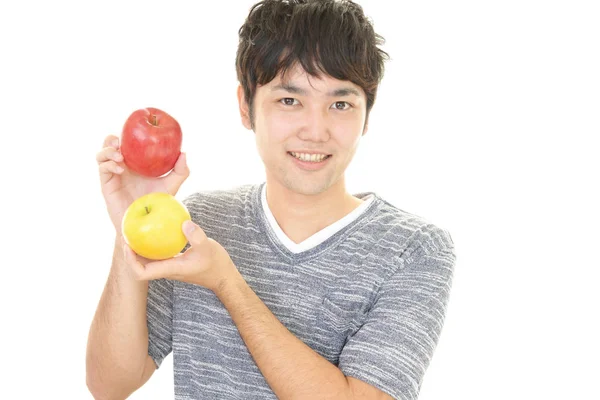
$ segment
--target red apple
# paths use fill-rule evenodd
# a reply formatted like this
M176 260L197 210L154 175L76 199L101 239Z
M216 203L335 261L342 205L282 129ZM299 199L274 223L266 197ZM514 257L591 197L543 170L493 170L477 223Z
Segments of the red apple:
M167 113L158 109L150 108L140 109L133 112L126 121L122 131L120 148L125 165L131 170L139 174L149 177L159 177L172 170L181 152L182 138L182 133L179 123Z

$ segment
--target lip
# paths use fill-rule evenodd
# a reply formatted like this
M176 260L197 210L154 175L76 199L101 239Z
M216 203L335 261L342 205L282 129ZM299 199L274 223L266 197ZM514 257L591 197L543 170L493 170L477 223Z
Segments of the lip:
M288 152L287 154L295 163L298 167L304 170L311 171L315 171L324 168L332 157L332 155L328 154L328 157L322 161L318 162L311 162L299 160ZM322 153L302 151L292 151L295 153L318 154L325 154L327 153Z
M310 154L327 155L331 155L328 153L320 152L316 151L306 150L291 150L287 152L290 153L299 153Z

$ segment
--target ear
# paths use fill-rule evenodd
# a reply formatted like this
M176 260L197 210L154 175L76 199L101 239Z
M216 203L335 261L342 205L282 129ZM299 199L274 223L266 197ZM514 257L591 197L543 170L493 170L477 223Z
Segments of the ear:
M367 131L368 133L368 129L369 127L368 122L366 122L364 126L362 136L366 135Z
M249 114L249 108L247 103L245 99L243 89L241 85L238 85L237 92L237 96L239 105L239 109L242 123L248 130L252 130Z

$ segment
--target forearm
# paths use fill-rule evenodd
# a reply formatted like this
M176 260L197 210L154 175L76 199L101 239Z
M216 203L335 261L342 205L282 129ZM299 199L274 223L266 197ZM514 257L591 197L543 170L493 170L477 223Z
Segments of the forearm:
M102 391L106 388L120 392L122 387L125 391L132 390L141 378L148 353L148 336L146 314L146 307L148 288L148 282L135 280L124 262L121 240L116 239L111 269L91 326L88 339L86 361L87 382L90 389Z
M317 353L291 333L271 312L241 277L232 283L224 286L217 294L231 316L259 369L278 398L283 399L341 399L352 398L348 382L341 370Z

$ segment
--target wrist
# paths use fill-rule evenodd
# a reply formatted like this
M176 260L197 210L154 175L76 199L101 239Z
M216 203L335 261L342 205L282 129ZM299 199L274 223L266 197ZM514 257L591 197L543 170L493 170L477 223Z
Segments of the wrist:
M232 261L228 267L228 273L224 275L213 290L216 296L220 299L227 295L238 288L242 285L246 283L242 276L237 269Z
M115 238L112 264L111 269L111 274L112 274L128 281L134 282L141 287L147 287L148 282L139 280L135 275L133 269L128 264L126 260L124 247L126 244L125 238L121 235L117 235ZM137 259L144 265L150 261L138 255L136 255Z

